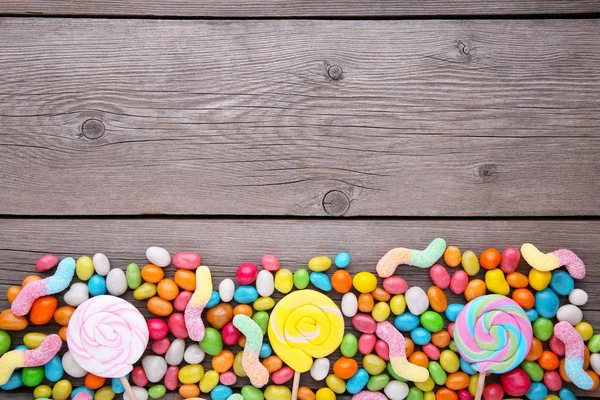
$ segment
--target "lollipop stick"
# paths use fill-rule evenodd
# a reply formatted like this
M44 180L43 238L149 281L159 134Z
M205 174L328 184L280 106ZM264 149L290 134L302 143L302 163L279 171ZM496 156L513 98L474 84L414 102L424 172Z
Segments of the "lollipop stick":
M292 390L292 395L291 400L297 400L300 379L301 373L300 373L296 371L294 375L293 385Z
M477 388L477 392L475 398L475 400L481 400L485 385L485 380L486 376L485 371L484 373L480 373L479 376Z
M126 377L121 377L120 380L123 385L128 396L130 400L137 400L133 391Z

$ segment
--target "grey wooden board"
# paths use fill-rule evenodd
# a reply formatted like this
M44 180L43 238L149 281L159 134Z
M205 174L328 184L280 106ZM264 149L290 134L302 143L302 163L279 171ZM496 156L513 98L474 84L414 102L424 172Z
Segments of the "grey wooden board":
M266 215L518 216L541 215L598 215L600 129L600 23L596 20L503 20L325 21L313 20L227 21L131 20L5 18L0 20L0 186L0 214L43 215L185 214Z
M596 0L555 0L551 1L535 0L510 0L506 1L474 0L465 1L455 0L427 0L423 1L411 0L402 1L388 0L376 0L367 2L358 0L339 1L297 0L293 1L275 0L261 0L257 1L239 0L224 1L196 0L192 1L176 0L161 1L157 0L91 0L87 1L55 0L51 2L36 0L26 0L12 1L6 0L0 3L0 14L52 15L155 16L207 17L306 17L385 16L389 17L400 16L480 15L551 14L593 13L600 11L600 6Z
M20 282L29 274L33 273L36 259L44 253L52 253L61 257L87 255L102 251L110 258L112 267L124 269L129 262L144 264L145 249L152 245L164 246L173 254L183 250L196 251L203 257L203 264L211 266L214 288L224 277L232 277L237 266L245 261L259 263L263 254L270 253L279 257L283 268L294 270L306 267L307 260L316 255L328 255L333 258L340 250L351 253L352 260L349 270L353 275L359 271L374 271L377 260L392 247L424 248L434 237L444 237L450 245L459 245L463 251L470 249L478 254L487 247L495 247L501 250L509 246L519 247L523 242L532 242L545 252L564 247L574 250L587 264L588 276L575 285L589 292L589 302L583 307L584 318L596 327L600 327L600 294L592 288L600 282L600 254L596 245L600 240L600 221L474 220L398 220L347 221L301 220L192 220L66 219L0 219L0 310L8 306L5 296L7 288ZM410 286L417 285L425 289L431 285L427 270L404 266L396 272L408 280ZM29 329L47 332L58 329L56 325ZM460 296L449 295L449 302L465 302ZM520 272L528 272L528 267L521 261ZM331 297L339 304L340 294L331 293ZM303 383L316 386L307 376ZM139 308L144 309L144 303L133 301ZM172 276L173 268L169 266L166 276ZM600 391L590 394L600 398ZM204 363L209 367L210 356ZM577 391L578 396L583 396L585 392ZM125 297L131 300L131 291ZM346 327L351 330L349 320Z

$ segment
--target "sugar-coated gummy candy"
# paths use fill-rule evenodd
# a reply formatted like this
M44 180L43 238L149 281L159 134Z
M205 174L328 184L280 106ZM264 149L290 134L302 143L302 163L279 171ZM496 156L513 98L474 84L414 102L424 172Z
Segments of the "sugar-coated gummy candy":
M138 288L142 283L142 279L140 267L136 263L131 263L127 266L125 274L126 276L127 285L129 289L134 290Z
M334 261L335 266L339 268L346 268L349 264L351 259L349 254L345 252L340 252L342 253L337 254Z

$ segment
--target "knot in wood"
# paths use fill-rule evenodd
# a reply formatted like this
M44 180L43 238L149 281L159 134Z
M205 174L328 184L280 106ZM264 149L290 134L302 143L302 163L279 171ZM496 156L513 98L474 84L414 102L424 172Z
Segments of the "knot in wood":
M471 52L471 48L466 44L461 41L460 40L458 46L461 53L465 55L469 55Z
M103 136L105 130L105 126L100 120L96 119L88 119L83 123L81 127L82 133L85 137L91 140L95 140Z
M484 164L480 165L475 169L474 174L475 180L479 182L488 182L495 179L498 175L498 165L489 163L491 164Z
M331 190L324 196L322 204L325 211L328 215L333 216L341 216L345 214L348 210L350 205L350 200L346 194L338 190Z
M328 67L328 76L333 80L341 80L343 77L343 71L340 65L332 65Z

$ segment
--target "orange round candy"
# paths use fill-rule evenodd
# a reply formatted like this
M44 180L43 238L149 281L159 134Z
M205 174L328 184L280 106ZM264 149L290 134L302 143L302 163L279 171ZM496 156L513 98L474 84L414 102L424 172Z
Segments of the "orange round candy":
M179 293L179 289L177 285L173 280L169 279L162 279L157 285L157 290L158 296L165 300L174 300Z
M496 249L492 248L488 248L481 253L480 258L480 265L485 269L494 269L499 265L501 260L501 256L500 252Z
M358 370L358 365L357 361L352 358L342 356L341 358L336 361L333 365L333 371L335 375L342 379L348 379L352 377Z
M591 377L594 383L594 384L590 390L589 388L589 391L593 391L597 390L600 385L600 379L597 373L592 370L586 370L587 374Z
M405 337L405 352L407 357L409 357L414 351L415 345L414 347L414 343L411 338Z
M222 350L221 352L212 358L212 366L215 371L221 374L229 370L233 366L234 360L234 356L232 352L228 350Z
M427 368L429 361L428 357L425 353L420 351L416 351L411 354L408 358L409 362L413 364L421 366L425 368Z
M175 273L174 278L176 284L182 289L188 291L195 291L196 287L196 277L194 272L189 270L182 269L178 269Z
M246 337L243 335L241 335L238 340L238 346L241 346L239 347L244 348L246 343Z
M188 399L200 396L200 390L198 386L194 384L183 384L179 389L179 393L184 399Z
M513 288L519 289L520 288L525 288L529 285L528 277L520 273L516 272L512 272L507 275L506 278L507 283Z
M373 296L369 293L361 293L358 297L358 309L362 312L366 313L370 313L373 310L374 306L374 301Z
M560 361L559 366L559 373L564 382L571 382L570 378L568 376L566 373L565 364L565 360L563 357Z
M447 298L443 290L436 286L431 286L427 292L427 296L429 300L431 308L437 312L441 313L445 311L447 307Z
M148 300L147 305L148 311L155 315L164 317L170 315L173 311L173 307L171 303L157 296L154 296Z
M537 361L540 366L545 370L556 370L559 366L560 362L558 356L552 352L546 350L542 352L540 357Z
M57 299L53 296L44 296L36 299L33 303L29 314L29 318L32 323L36 325L43 325L51 321L58 304Z
M589 367L590 357L590 352L588 347L586 346L584 346L584 361L583 368L586 369Z
M449 388L456 391L464 389L468 387L470 380L470 376L462 371L452 373L447 376L446 385Z
M22 330L26 329L28 325L28 319L22 316L17 316L13 313L11 309L4 309L0 314L0 330Z
M532 344L529 352L525 359L529 361L537 361L541 356L543 352L543 347L542 342L538 339L534 337L532 340Z
M7 296L8 302L12 304L12 303L17 296L20 292L21 291L21 287L17 286L11 286L7 291Z
M269 373L273 373L277 371L282 368L283 364L281 359L277 356L276 355L272 355L262 360L262 362L263 366L267 369Z
M461 251L458 247L454 246L448 246L445 251L443 257L444 257L444 261L448 267L456 267L461 264L462 256Z
M161 268L153 264L146 264L141 270L141 275L143 280L150 283L157 283L161 281L164 277L164 270Z
M456 392L448 388L439 388L435 395L436 400L457 400L458 396Z
M63 326L59 329L58 333L59 337L65 342L67 341L67 326Z
M331 277L331 283L335 291L339 293L347 293L352 287L352 277L346 270L340 269L335 271Z
M371 294L374 299L375 300L379 302L387 302L390 300L391 296L387 291L382 288L378 287L373 291L372 290Z
M21 286L23 287L27 285L29 283L34 281L41 280L42 278L36 275L28 275L23 281Z
M59 308L54 312L54 318L57 323L62 326L68 326L69 321L75 311L75 307L70 306L66 305Z
M87 388L94 390L101 388L104 384L106 380L107 379L88 373L85 378L85 379L84 383Z
M448 347L450 343L451 339L450 334L445 330L443 330L432 334L431 342L437 347L441 349Z
M240 304L236 306L235 306L233 310L233 315L235 315L242 314L252 318L253 312L252 307L246 304Z
M515 290L512 295L512 299L519 304L522 308L526 309L530 309L534 306L535 300L534 295L529 290L524 288L520 288Z
M315 394L312 390L305 386L300 386L298 390L298 399L301 400L315 400L316 398Z
M478 297L484 296L486 294L487 290L486 286L484 281L480 279L473 279L468 283L464 292L464 295L467 301L469 302L473 300Z

